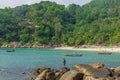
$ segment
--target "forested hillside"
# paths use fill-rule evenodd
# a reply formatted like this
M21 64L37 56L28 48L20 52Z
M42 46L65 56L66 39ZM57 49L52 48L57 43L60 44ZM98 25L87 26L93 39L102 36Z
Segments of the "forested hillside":
M43 1L42 2L31 5L24 5L13 8L10 8L0 9L0 44L6 44L12 42L34 43L37 42L43 44L50 45L48 44L58 45L62 44L63 45L75 46L80 45L116 45L120 43L120 0L92 0L91 2L83 6L81 6L74 4L70 4L69 6L65 7L64 5L56 4L55 2Z

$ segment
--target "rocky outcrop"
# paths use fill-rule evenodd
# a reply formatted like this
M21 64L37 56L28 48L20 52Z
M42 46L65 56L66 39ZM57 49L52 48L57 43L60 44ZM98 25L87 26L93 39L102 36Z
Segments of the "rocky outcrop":
M49 69L45 70L42 72L41 72L40 76L39 74L35 80L55 80L55 75L53 71L51 70L47 70Z
M117 66L114 70L113 68L113 76L115 79L116 80L120 80L120 65L118 68Z
M94 68L98 68L96 69L100 68L104 68L104 64L100 63L93 63L95 64L91 64L89 65L93 67Z
M74 66L70 69L66 67L63 67L63 68L59 70L48 68L43 67L36 69L35 69L31 71L35 76L36 74L36 78L35 79L31 78L26 79L29 80L120 80L120 67L118 67L114 69L109 69L103 66L105 65L101 63L96 63L94 64L79 64Z
M79 72L84 74L84 75L98 77L107 77L111 75L111 73L108 69L103 67L104 68L95 68L89 65L81 64L77 65L76 65L71 69L74 70L79 71Z
M113 78L109 77L101 77L99 78L91 76L84 76L83 80L115 80Z
M34 80L34 78L28 78L25 80Z
M117 73L120 73L120 65L119 67L117 67L113 70Z
M82 80L83 78L83 76L84 74L77 72L79 71L73 70L71 70L67 72L59 79L62 80Z
M71 69L68 68L66 67L63 67L60 71L61 74L63 74Z
M12 42L8 44L4 44L0 45L1 48L50 48L54 46L42 44L35 42L37 43L26 43L16 42Z
M37 75L41 74L40 73L39 69L33 69L30 73L37 76Z

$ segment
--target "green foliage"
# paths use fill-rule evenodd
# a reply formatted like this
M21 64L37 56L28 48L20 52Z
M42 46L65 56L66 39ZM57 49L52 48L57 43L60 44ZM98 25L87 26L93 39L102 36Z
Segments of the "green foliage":
M19 6L14 8L10 8L0 9L0 43L6 44L10 42L19 42L19 41L27 43L28 42L38 42L42 44L47 44L60 45L60 44L73 46L73 45L77 46L78 45L112 45L119 44L120 42L120 19L119 21L120 15L120 0L92 0L91 2L83 6L81 6L74 4L70 4L67 8L63 5L57 4L55 2L45 1L31 5L27 5Z
M5 35L5 41L10 42L12 41L13 42L16 40L17 36L18 35L14 32L10 33Z
M20 41L23 42L27 43L28 42L32 42L30 43L34 42L34 39L31 35L27 34L21 34L20 37Z
M40 39L39 37L38 42L44 44L48 44L49 43L49 39L44 37L41 38Z

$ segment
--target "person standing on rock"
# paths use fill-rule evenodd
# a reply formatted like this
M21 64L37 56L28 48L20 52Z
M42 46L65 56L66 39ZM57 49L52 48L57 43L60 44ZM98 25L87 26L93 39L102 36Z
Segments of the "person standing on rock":
M66 61L64 57L63 60L64 68L66 65Z

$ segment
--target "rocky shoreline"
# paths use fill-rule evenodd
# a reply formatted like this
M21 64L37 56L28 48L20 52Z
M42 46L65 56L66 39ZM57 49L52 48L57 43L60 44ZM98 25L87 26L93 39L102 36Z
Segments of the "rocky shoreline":
M27 79L28 80L120 80L120 66L113 69L106 68L104 64L100 63L96 63L94 64L81 64L75 65L70 69L66 67L61 68L63 69L58 70L49 68L43 67L36 69L35 69L30 72L36 76L33 79L32 77Z
M50 48L58 46L56 45L48 45L37 43L26 43L16 42L12 42L8 44L4 44L0 45L1 48Z
M84 51L88 51L101 52L99 51L105 52L103 51L107 52L116 53L120 53L120 45L105 46L97 45L87 45L73 46L65 46L61 44L61 45L50 44L48 45L42 44L35 42L37 43L26 43L16 42L12 42L8 44L0 44L0 48L44 48L53 49L57 50L55 49L62 50L75 50Z

